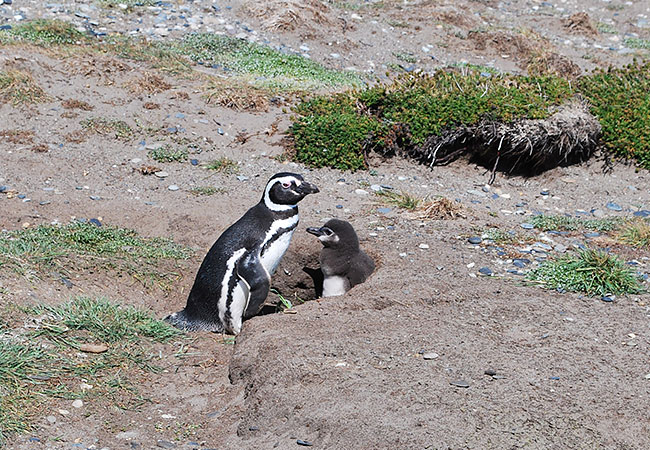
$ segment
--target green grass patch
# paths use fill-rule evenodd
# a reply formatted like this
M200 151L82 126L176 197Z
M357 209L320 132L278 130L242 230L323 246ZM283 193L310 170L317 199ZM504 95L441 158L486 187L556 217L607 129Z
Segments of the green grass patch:
M623 220L619 218L589 219L584 219L561 215L550 215L540 214L542 215L533 216L529 222L542 231L556 230L557 231L582 231L586 230L604 232L616 230L622 225Z
M188 151L183 148L174 148L168 145L167 145L151 150L148 153L149 157L159 162L182 162L186 160L188 156Z
M537 268L532 270L527 276L529 280L537 282L548 288L557 289L573 292L580 292L592 295L639 293L643 291L640 279L623 261L616 256L602 251L589 249L580 251L576 254L567 255L559 259L544 262Z
M206 163L203 167L204 168L218 172L230 174L236 173L239 171L239 167L236 161L234 161L226 157L222 157Z
M15 41L29 43L46 47L68 45L76 45L90 42L89 36L82 32L78 31L76 27L70 23L58 20L37 19L37 20L24 22L14 26L11 29L0 31L0 42L7 43Z
M225 188L219 188L212 186L198 186L191 188L190 193L195 196L208 196L226 192Z
M134 133L130 126L125 122L121 120L104 118L102 117L97 117L83 120L80 122L83 129L96 134L105 135L113 134L116 139L127 140L131 138Z
M262 45L231 37L209 33L191 33L179 40L151 41L117 35L112 35L99 39L78 31L73 24L56 20L37 20L17 25L8 30L0 31L0 44L31 44L48 48L56 46L69 50L85 49L118 57L148 63L153 67L174 74L190 73L195 62L219 68L240 82L245 82L254 87L278 91L307 91L342 87L360 86L363 82L359 76L351 72L332 70L300 55L287 53ZM151 5L151 0L99 0L99 6L122 9L118 4L126 4L126 13L135 7Z
M650 249L650 221L646 220L635 220L627 223L620 229L617 235L618 240L633 247L643 249Z
M650 49L650 39L634 38L626 38L624 41L624 45L625 45L630 48L641 49Z
M332 70L299 55L280 52L269 47L230 37L211 33L196 33L185 36L178 44L178 51L187 56L193 61L220 66L239 75L251 76L251 84L276 90L308 90L329 87L361 85L361 79L354 73Z
M46 101L48 97L44 90L41 88L29 73L21 70L9 70L5 71L0 71L0 103L10 103L14 105L31 104Z
M464 69L465 75L456 70L440 70L433 75L407 74L399 77L390 85L379 85L363 90L355 90L329 97L320 96L299 104L294 110L296 116L290 130L294 140L296 159L312 166L329 166L345 170L358 170L366 167L364 155L372 150L389 153L398 148L402 149L422 145L428 137L439 135L448 128L464 125L473 125L484 119L508 122L520 119L542 119L549 116L549 108L562 103L573 96L573 91L568 81L556 77L546 76L533 77L497 74L486 77L477 71Z
M130 306L121 306L104 299L80 297L58 306L40 305L25 308L15 313L20 319L16 323L30 323L30 328L0 329L0 430L0 446L10 435L30 430L32 420L42 413L44 403L53 398L71 399L92 397L107 398L118 407L133 408L145 401L129 378L135 374L139 378L162 369L154 364L159 352L154 350L155 343L164 343L180 336L180 331L155 318L149 313ZM107 351L97 354L78 352L83 343L104 344ZM83 391L79 385L81 379L93 386L91 391Z
M618 31L614 26L604 22L598 22L597 24L596 22L596 27L599 32L607 34L618 34Z
M593 75L581 78L579 85L580 92L590 101L592 113L599 119L602 127L602 141L605 147L613 154L626 158L635 159L643 167L650 170L650 94L650 62L642 63L635 62L623 68L612 68L595 72Z
M422 203L423 199L417 197L406 192L398 192L390 190L382 190L375 193L383 203L394 205L400 208L411 211L415 211Z
M177 244L166 238L144 238L133 230L109 226L98 227L90 223L76 222L65 226L43 225L37 227L0 234L0 268L9 268L26 276L34 276L39 272L48 272L55 269L65 273L97 266L107 269L127 272L146 285L157 284L165 290L171 282L179 277L177 273L166 271L159 268L160 261L175 261L189 258L193 252L188 248Z

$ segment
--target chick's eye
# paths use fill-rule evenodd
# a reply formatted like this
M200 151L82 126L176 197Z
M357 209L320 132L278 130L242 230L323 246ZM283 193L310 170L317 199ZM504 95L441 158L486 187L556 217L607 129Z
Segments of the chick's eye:
M285 187L285 189L290 187L291 185L291 183L287 182L283 182L282 185L284 189Z

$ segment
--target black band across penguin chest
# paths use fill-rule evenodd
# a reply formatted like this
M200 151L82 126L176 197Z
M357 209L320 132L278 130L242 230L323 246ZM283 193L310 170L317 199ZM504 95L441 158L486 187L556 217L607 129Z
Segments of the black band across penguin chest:
M262 264L270 275L274 272L282 257L288 248L293 233L298 225L299 219L297 208L287 211L274 214L274 219L270 226L266 231L263 241L261 245L260 258Z

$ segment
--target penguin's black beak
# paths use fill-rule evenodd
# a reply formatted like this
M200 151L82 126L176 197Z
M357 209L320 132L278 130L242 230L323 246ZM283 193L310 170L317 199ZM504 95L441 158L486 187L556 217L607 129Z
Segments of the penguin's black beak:
M314 235L318 237L324 235L325 233L322 228L313 227L309 227L305 230L309 233Z
M318 193L319 191L318 187L314 184L304 181L298 186L298 189L297 189L300 193L305 195L310 194Z

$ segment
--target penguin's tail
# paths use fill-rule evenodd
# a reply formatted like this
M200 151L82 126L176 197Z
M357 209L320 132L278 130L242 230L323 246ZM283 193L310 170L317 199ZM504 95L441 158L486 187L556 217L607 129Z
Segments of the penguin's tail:
M220 333L224 331L224 327L219 323L211 323L199 320L189 318L185 310L182 310L171 314L163 319L163 320L171 325L184 331L208 331Z

